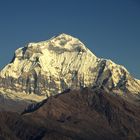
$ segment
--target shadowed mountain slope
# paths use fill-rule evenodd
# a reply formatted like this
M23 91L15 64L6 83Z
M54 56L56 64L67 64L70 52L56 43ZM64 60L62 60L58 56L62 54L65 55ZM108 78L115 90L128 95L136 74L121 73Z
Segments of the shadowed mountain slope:
M134 97L136 96L131 97L127 96L128 99L131 98L131 102L128 100L124 99L119 96L115 94L105 92L103 89L98 90L86 88L80 91L72 91L51 97L46 100L38 107L38 104L33 106L35 108L27 108L23 115L19 115L15 113L1 113L1 119L3 118L2 124L7 128L9 135L12 134L12 136L22 140L50 140L54 139L59 140L104 140L136 140L140 139L140 106L139 97ZM5 135L4 131L2 128L2 134Z

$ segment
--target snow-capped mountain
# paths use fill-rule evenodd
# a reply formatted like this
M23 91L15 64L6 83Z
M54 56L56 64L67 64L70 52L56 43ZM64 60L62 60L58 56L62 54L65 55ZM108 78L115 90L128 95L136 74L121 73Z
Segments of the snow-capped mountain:
M80 40L69 35L65 34L61 34L48 40L36 43L28 43L25 47L17 49L14 56L13 60L0 72L0 92L9 94L5 96L13 96L15 95L18 99L18 95L22 95L22 98L27 99L37 100L41 100L47 96L53 95L57 93L61 93L67 89L79 89L85 87L103 87L110 91L112 91L115 93L121 94L125 92L130 92L136 94L140 93L140 81L132 77L128 71L122 66L116 64L110 60L99 58L94 55Z

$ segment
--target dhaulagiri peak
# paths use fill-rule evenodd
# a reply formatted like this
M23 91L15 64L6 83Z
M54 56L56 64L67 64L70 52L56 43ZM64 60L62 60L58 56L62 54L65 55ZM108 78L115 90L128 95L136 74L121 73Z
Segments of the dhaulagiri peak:
M116 64L110 60L96 57L80 40L64 33L55 36L48 40L35 43L29 43L24 47L17 49L15 53L14 57L10 63L4 67L4 68L0 73L0 87L2 91L8 90L8 92L15 91L21 93L30 94L34 94L39 96L43 95L48 96L54 95L62 92L68 89L79 89L83 87L103 87L110 91L111 91L117 94L119 93L129 92L137 94L140 93L140 81L131 76L131 75L123 66Z

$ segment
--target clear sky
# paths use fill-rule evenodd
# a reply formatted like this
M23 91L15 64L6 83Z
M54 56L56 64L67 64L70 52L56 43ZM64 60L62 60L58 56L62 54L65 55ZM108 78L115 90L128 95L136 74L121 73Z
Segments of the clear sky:
M100 57L108 58L119 64L124 65L135 77L140 79L140 0L0 0L0 69L9 62L10 62L15 50L16 49L23 46L29 42L39 41L46 40L55 35L62 33L66 33L74 36L80 39L95 54Z

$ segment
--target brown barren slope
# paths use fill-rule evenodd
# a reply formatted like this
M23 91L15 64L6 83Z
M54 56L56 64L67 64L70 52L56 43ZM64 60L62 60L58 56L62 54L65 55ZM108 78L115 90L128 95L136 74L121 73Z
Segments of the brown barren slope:
M16 139L25 140L86 140L140 140L140 110L138 97L130 96L123 98L119 96L112 93L108 93L103 90L94 90L86 88L79 91L71 91L49 98L43 102L40 106L35 104L33 109L30 108L25 111L22 116L15 113L6 113L4 112L0 114L0 120L2 125L0 127L0 132L1 136L7 138L4 136L10 134L12 140ZM129 101L130 97L132 99ZM6 130L6 134L4 133ZM30 112L32 113L25 113Z

